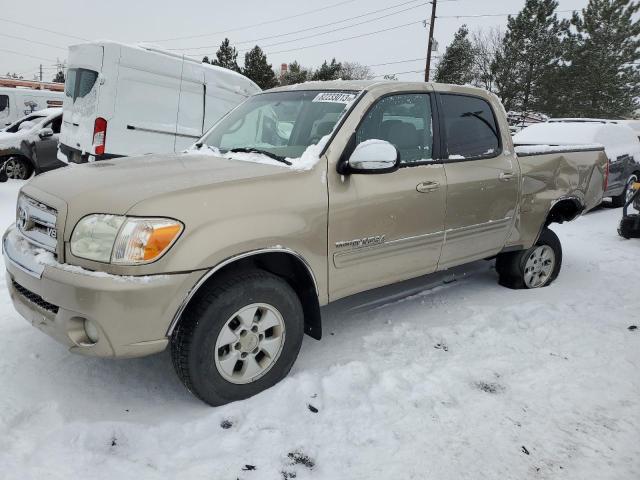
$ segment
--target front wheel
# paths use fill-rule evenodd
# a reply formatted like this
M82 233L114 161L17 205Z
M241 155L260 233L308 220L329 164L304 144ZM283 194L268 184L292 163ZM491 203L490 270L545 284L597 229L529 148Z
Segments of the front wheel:
M535 245L528 250L506 253L499 255L496 262L496 269L499 275L499 283L506 287L514 289L528 289L545 287L552 283L557 277L560 271L562 260L562 249L559 239L553 231L545 227Z
M173 364L180 379L189 390L205 402L213 406L217 406L252 396L276 384L287 375L296 359L302 343L304 328L304 316L300 300L289 284L281 278L261 270L256 270L235 274L213 284L187 308L172 337L171 348Z

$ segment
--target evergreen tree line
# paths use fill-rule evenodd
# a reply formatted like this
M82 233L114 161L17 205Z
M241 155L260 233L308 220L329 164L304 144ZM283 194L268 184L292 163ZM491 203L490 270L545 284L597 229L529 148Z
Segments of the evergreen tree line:
M506 109L523 112L538 112L557 117L590 117L611 118L632 116L640 106L640 23L636 14L640 11L640 3L634 0L590 0L586 8L579 12L575 12L570 20L560 20L557 15L558 2L554 0L527 0L524 8L515 16L509 16L505 34L499 30L479 31L471 34L465 24L459 29L438 64L434 81L457 84L470 84L488 89L500 97Z
M330 61L325 61L318 69L306 68L296 61L289 64L286 72L282 75L276 74L266 55L258 45L245 54L243 68L238 65L238 50L232 46L229 39L225 38L215 55L211 60L206 56L202 59L203 63L208 63L241 73L252 80L263 89L272 88L279 85L289 85L314 80L334 80L338 79L349 80L374 78L370 67L353 62L337 62L335 58Z

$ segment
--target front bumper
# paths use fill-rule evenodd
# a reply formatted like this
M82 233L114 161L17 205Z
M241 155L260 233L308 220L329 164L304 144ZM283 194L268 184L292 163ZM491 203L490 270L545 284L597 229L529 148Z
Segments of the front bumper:
M78 267L57 264L51 261L43 261L42 252L27 242L15 228L10 228L2 238L3 253L6 269L6 283L15 309L34 326L66 346L73 352L97 357L139 357L162 351L168 346L167 330L174 316L191 289L204 273L196 272L140 277L125 277L84 270ZM99 333L97 342L93 343L87 338L84 327L84 320L89 320L96 326Z

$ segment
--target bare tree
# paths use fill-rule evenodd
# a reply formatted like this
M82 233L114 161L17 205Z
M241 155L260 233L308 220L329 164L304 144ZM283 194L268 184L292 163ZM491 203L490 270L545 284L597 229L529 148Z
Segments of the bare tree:
M342 62L339 74L343 80L369 80L374 78L374 74L370 67L360 64L356 62Z
M478 29L473 32L471 40L474 52L473 77L472 84L495 93L497 89L495 84L496 70L496 65L495 60L498 53L500 53L503 47L503 39L504 35L500 27L492 27L488 29Z

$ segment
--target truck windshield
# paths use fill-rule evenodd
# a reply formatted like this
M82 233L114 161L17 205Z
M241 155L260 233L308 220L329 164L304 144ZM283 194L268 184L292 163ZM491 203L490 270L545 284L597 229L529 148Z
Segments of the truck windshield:
M98 77L98 72L86 69L73 68L68 70L65 82L65 92L66 96L71 98L74 100L86 96L92 89Z
M223 153L234 151L248 151L261 152L268 156L292 159L300 158L307 148L318 143L333 131L339 119L343 116L357 96L357 92L345 91L289 91L259 94L246 101L215 125L203 139L202 143Z

